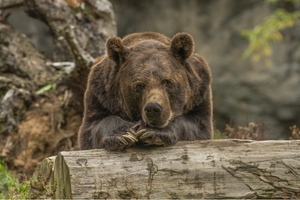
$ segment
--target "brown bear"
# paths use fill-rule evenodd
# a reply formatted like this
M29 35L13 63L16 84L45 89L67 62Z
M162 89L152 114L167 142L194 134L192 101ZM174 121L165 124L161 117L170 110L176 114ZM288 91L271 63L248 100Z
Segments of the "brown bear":
M115 37L108 39L106 43L107 56L99 63L93 66L89 75L87 88L84 100L85 108L83 121L79 133L79 143L81 149L105 148L107 150L118 150L127 148L137 143L148 145L171 145L180 140L204 140L212 138L212 109L211 76L210 69L204 58L193 52L194 48L193 38L188 33L178 33L171 40L162 34L150 32L131 34L122 39Z

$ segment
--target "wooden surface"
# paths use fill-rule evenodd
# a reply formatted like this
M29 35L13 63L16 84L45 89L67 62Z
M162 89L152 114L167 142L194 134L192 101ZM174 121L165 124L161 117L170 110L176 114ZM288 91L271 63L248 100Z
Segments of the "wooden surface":
M207 141L179 142L176 146L162 147L135 147L122 152L108 152L104 150L90 150L84 151L62 152L54 159L47 159L39 165L42 174L49 174L49 167L54 161L54 169L50 183L58 183L54 198L119 198L126 199L133 198L169 199L182 198L186 199L213 198L300 198L300 141L260 141L234 140L212 140Z

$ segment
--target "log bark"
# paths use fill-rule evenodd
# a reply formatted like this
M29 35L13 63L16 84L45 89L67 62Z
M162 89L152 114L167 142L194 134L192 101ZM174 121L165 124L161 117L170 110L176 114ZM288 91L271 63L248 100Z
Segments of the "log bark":
M166 199L233 198L300 198L300 141L261 141L239 140L213 140L208 141L179 142L176 146L162 147L134 147L121 152L108 152L102 149L96 150L61 152L56 158L46 159L38 166L38 170L45 176L51 176L52 191L56 186L56 191L53 198L75 198L128 199L135 198Z

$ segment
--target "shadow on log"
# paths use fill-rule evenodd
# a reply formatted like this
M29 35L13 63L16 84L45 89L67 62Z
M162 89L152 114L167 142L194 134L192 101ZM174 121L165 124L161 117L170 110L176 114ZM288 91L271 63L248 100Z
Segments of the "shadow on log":
M58 156L45 159L38 167L38 171L45 176L50 173L52 189L57 185L53 198L68 198L127 199L179 199L220 198L300 198L300 141L260 141L238 140L212 140L207 141L179 142L176 146L162 147L136 147L120 152L108 152L102 149L96 150L61 152ZM49 171L52 165L53 174Z

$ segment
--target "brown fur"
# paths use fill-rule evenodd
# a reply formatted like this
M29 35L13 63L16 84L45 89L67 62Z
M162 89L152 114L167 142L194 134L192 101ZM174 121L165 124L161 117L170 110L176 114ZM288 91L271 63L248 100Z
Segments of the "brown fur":
M87 89L85 95L85 111L82 125L79 132L80 149L104 148L110 150L121 149L117 137L126 134L133 125L139 124L139 130L144 129L154 131L154 135L145 139L140 139L141 143L152 144L157 144L156 140L165 145L174 144L179 140L199 140L212 138L212 109L211 76L210 70L205 60L197 54L193 53L194 45L192 37L185 33L178 33L171 40L160 33L138 33L129 35L122 39L116 37L108 39L106 46L108 56L99 63L92 67L89 77Z

